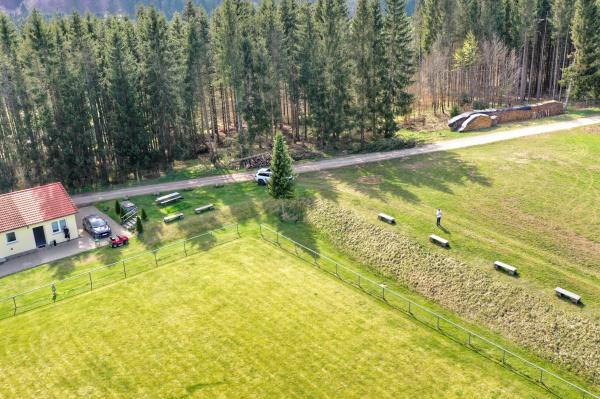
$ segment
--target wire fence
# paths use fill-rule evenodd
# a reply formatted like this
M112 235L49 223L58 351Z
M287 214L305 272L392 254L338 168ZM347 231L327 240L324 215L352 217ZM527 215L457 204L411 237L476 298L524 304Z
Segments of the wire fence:
M318 268L359 289L401 311L413 317L422 323L438 331L452 339L481 354L490 360L500 364L540 385L551 393L561 398L589 398L600 399L600 397L577 385L525 359L519 355L464 327L386 287L383 283L375 281L342 265L338 262L266 226L260 224L260 234L263 239L272 243L306 261Z
M240 237L239 225L236 223L163 246L156 249L144 251L134 256L130 257L80 273L58 281L0 299L0 319L12 317L30 310L51 304L64 299L75 296L130 277L193 254L210 249L216 245L231 241Z

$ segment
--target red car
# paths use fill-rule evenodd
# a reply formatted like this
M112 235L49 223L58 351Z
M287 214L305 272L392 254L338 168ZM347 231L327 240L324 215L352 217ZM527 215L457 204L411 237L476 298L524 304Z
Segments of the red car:
M123 235L119 235L115 237L110 237L111 245L112 248L119 247L124 245L128 245L128 241L129 239L127 236Z

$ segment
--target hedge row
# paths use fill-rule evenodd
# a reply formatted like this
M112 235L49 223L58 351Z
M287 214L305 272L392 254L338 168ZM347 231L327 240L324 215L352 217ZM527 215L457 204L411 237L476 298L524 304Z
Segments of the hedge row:
M555 307L543 299L507 282L499 281L477 269L447 255L431 252L421 245L402 235L372 224L353 213L327 200L317 200L306 209L305 221L322 232L335 244L384 275L393 278L415 291L437 302L452 311L468 319L484 325L550 360L587 377L600 376L600 324L580 315L571 314Z

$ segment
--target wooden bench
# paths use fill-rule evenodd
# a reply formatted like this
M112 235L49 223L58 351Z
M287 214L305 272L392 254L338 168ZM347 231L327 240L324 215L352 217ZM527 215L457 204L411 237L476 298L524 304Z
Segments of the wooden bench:
M494 268L497 270L501 270L511 275L517 275L517 268L507 264L500 261L495 261L494 264Z
M581 303L581 297L575 293L571 292L559 287L556 287L555 290L557 296L561 298L565 298L569 299L572 303L577 304Z
M156 202L161 205L165 205L183 199L183 196L177 192L173 192L173 193L163 196L156 198L155 202Z
M384 213L379 213L378 215L378 219L381 221L385 222L392 225L396 223L395 220L395 218L391 216Z
M169 215L163 218L164 223L170 223L174 221L179 220L184 218L184 214L182 213L176 213L178 214Z
M204 206L202 206L194 209L196 214L200 214L207 211L214 210L214 206L213 204L209 204Z
M429 235L429 239L432 243L437 244L445 248L448 248L449 246L449 241L434 234Z

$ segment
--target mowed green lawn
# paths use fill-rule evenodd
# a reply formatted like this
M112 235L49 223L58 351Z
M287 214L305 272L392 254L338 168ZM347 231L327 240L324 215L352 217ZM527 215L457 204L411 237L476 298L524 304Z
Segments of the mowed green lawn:
M539 398L548 396L546 392L524 379L358 291L330 277L269 244L254 238L242 238L197 255L81 296L0 322L0 398L46 397L69 398L139 397L150 398L225 397L333 397L474 398Z
M452 247L450 254L461 258L498 278L523 286L565 309L584 312L600 318L600 127L596 126L576 130L515 140L449 152L443 152L380 163L328 171L313 175L303 175L300 182L313 195L331 199L384 226L376 220L376 213L384 212L394 216L398 224L387 228L406 233L434 250L445 251L429 245L427 237L432 233L448 238ZM578 308L555 298L553 290L557 285L580 294L585 306ZM521 277L515 278L493 271L492 264L497 259L518 267ZM435 210L439 207L444 211L443 228L435 227Z

